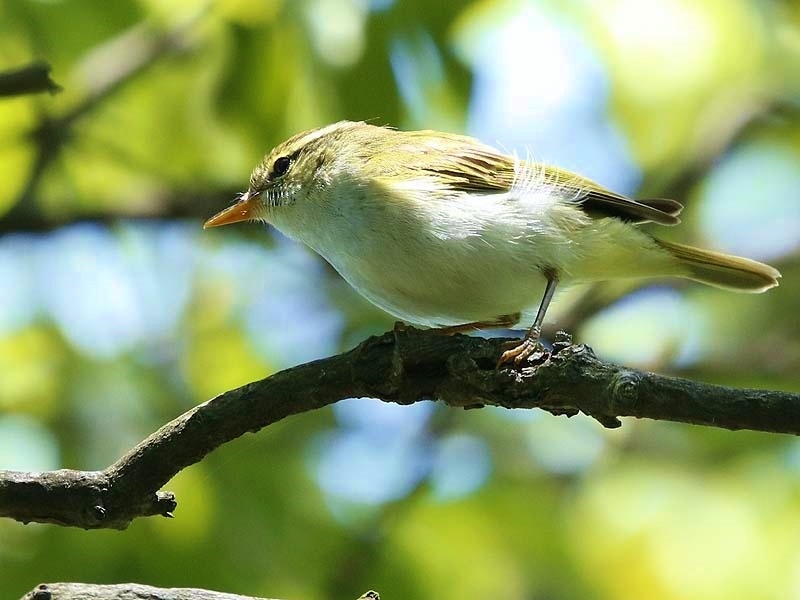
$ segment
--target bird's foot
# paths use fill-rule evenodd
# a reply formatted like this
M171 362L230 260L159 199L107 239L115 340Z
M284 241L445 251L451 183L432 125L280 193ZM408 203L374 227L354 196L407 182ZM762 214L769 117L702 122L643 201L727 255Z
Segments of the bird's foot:
M539 343L538 339L527 337L520 342L514 341L508 343L509 349L504 352L499 359L496 366L497 370L507 363L512 363L517 366L527 361L533 362L544 359L548 354L546 349Z

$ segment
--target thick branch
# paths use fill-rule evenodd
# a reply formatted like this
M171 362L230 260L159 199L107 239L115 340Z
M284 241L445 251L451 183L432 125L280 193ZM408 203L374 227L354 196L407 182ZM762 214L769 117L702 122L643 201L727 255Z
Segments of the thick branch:
M54 583L52 584L41 584L24 596L21 600L269 600L267 599L238 595L193 588L159 588L131 583L127 584L104 585L77 583ZM371 591L366 593L358 599L379 600L379 595L375 592Z
M490 405L512 408L540 408L555 414L573 415L581 411L611 428L621 425L617 417L629 416L673 421L733 429L745 429L800 434L800 393L736 389L639 371L601 362L587 346L571 346L567 338L557 342L553 353L539 357L539 363L519 369L494 369L505 340L452 336L409 329L371 338L347 353L301 365L222 394L194 408L158 430L114 464L99 473L66 470L44 473L0 472L0 515L23 521L49 522L86 528L125 528L135 517L161 514L170 516L175 506L173 495L157 491L182 469L195 463L217 447L248 432L253 432L287 417L326 406L349 397L371 397L403 405L433 398L454 407L473 408Z

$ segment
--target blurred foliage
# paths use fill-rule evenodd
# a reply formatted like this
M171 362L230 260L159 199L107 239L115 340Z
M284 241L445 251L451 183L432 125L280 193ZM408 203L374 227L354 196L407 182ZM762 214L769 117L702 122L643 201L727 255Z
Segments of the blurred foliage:
M785 274L780 288L762 296L744 296L672 282L633 290L627 282L569 292L556 303L552 324L575 323L575 334L608 359L730 385L800 390L800 50L800 5L789 0L450 0L222 0L207 3L175 0L10 0L0 3L0 70L46 59L63 93L0 99L0 469L103 468L170 418L215 394L299 362L338 352L391 325L310 252L256 225L202 233L199 224L245 187L250 169L272 145L297 131L343 118L472 132L488 142L573 168L623 192L676 197L686 202L684 225L661 235L770 260ZM229 444L171 481L180 503L175 520L140 519L125 532L81 531L0 521L0 579L3 597L15 598L41 581L137 582L165 586L191 586L281 598L351 598L372 587L386 598L735 599L795 597L800 589L800 443L788 437L629 421L619 431L605 431L588 419L495 410L459 412L427 404L405 408L352 399L329 409L299 416Z

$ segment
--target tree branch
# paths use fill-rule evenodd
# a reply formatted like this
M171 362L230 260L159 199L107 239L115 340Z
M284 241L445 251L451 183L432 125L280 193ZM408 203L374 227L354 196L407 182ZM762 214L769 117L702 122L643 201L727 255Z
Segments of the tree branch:
M36 210L32 211L22 210L9 212L0 219L0 235L19 232L31 233L47 232L76 223L92 223L109 226L122 222L191 219L202 221L231 203L240 191L236 189L226 189L209 191L183 191L172 193L151 203L145 207L102 208L66 214L49 214ZM62 203L68 205L69 200Z
M36 211L32 204L38 184L45 171L58 156L71 137L74 124L87 115L166 56L187 52L192 46L189 40L189 32L208 9L202 8L184 22L167 33L156 32L149 23L139 24L91 51L83 60L81 66L88 76L89 93L78 103L60 117L44 117L30 135L37 146L37 152L26 181L15 203L6 215L13 221L24 221L34 219L28 215Z
M125 528L134 518L159 514L169 516L176 505L173 494L157 491L182 469L195 463L217 447L248 432L253 432L287 417L320 408L350 397L370 397L400 404L411 404L423 400L439 400L452 407L478 408L488 404L508 408L540 408L555 414L571 416L583 411L608 427L619 427L619 417L630 416L726 428L800 434L800 393L736 389L639 371L600 361L588 346L570 344L569 337L562 333L551 353L540 353L535 364L518 369L494 369L505 340L443 335L431 331L397 330L369 339L349 352L291 368L225 393L194 408L165 425L108 468L97 472L65 470L42 473L0 472L0 515L24 522L35 521L87 528Z
M24 596L21 600L177 600L268 600L268 599L245 596L193 588L159 588L131 583L127 584L104 585L77 583L55 583L51 584L41 584ZM375 591L370 591L361 596L358 600L380 600L379 596Z
M27 65L11 70L0 71L0 97L16 96L46 92L53 94L59 92L62 88L51 79L49 75L51 68L48 63L41 61L36 61Z

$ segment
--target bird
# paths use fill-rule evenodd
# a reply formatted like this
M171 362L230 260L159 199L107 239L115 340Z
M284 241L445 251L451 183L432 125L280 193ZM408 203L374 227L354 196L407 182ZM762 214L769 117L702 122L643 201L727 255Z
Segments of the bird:
M760 293L778 285L781 274L777 269L754 260L662 240L639 228L640 224L677 225L683 204L669 198L635 199L614 192L578 174L506 153L466 135L429 130L405 131L358 121L342 121L296 134L270 151L252 171L248 189L231 205L204 222L205 229L250 220L266 222L321 255L361 296L401 321L450 333L480 329L514 327L528 310L537 312L522 341L515 340L498 360L498 368L508 363L520 365L536 351L546 313L559 285L619 279L678 277L738 292Z

